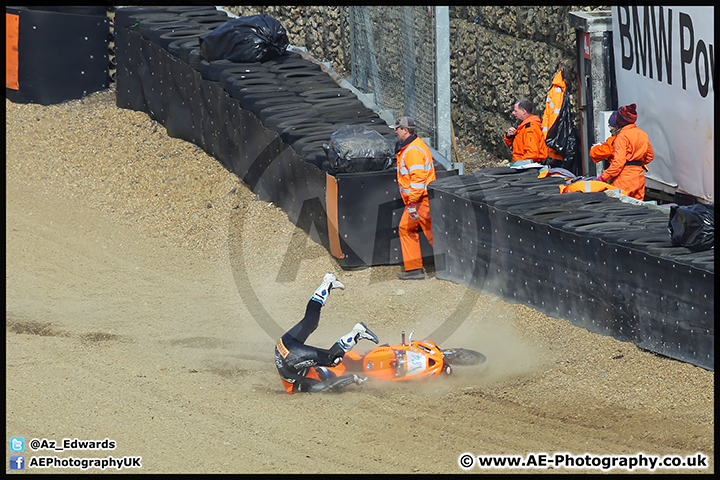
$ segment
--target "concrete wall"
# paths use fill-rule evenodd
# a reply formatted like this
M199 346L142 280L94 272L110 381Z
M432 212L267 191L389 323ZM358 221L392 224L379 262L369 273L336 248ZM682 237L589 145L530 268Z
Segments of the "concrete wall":
M450 6L452 118L456 136L461 143L474 146L500 158L510 158L510 152L502 140L502 135L515 121L511 114L513 102L518 98L527 97L536 104L536 114L542 116L546 94L553 76L564 60L566 76L577 123L577 66L575 50L575 31L569 24L568 14L572 11L608 10L610 7L562 6ZM235 6L224 8L240 16L265 13L279 20L287 31L291 44L307 48L308 52L322 61L330 61L337 73L350 77L350 54L347 6Z

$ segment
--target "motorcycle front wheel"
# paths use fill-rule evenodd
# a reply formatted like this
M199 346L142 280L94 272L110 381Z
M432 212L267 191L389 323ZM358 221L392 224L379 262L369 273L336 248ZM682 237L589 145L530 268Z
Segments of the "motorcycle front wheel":
M479 365L484 363L487 361L487 357L483 354L473 350L461 348L450 348L450 349L441 350L445 361L451 365L466 366Z

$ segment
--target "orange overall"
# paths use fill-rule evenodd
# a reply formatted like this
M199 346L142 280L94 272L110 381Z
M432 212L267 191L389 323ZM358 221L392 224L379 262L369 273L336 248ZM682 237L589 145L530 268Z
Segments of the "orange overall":
M507 146L512 148L512 157L514 162L527 160L528 161L540 162L544 160L548 157L548 148L545 142L545 136L541 129L541 123L540 118L536 115L529 115L517 128L514 137L508 137L506 133L503 138Z
M620 132L615 138L613 145L614 150L610 162L610 166L601 175L600 180L607 182L612 182L612 185L619 188L630 196L640 200L644 200L645 192L645 166L654 159L654 153L647 134L633 123L622 127Z
M417 203L418 219L411 219L405 207L401 218L398 231L402 252L405 271L415 270L423 267L421 248L417 230L421 228L430 244L433 245L433 238L431 224L429 201L427 193L427 185L435 180L436 176L431 152L423 140L413 135L405 145L401 147L397 154L397 180L402 200L406 206L411 203Z
M616 137L617 136L610 136L604 143L595 145L590 149L589 154L590 158L594 163L598 163L604 160L610 161L612 157L614 152L614 148L613 143Z
M547 95L545 109L542 120L541 129L546 139L547 133L559 116L560 110L563 104L566 87L566 83L563 78L563 71L559 70L554 76L552 80L552 85ZM553 159L560 160L564 158L554 150L548 147L548 156Z

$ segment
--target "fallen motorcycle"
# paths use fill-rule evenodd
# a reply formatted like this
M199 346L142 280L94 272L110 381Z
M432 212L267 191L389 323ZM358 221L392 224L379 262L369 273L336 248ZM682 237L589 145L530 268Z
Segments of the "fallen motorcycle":
M443 374L451 375L453 366L466 366L481 365L487 362L486 356L479 352L463 348L442 349L435 343L429 340L413 341L411 333L407 343L403 331L401 343L397 345L383 344L363 355L351 351L346 354L341 363L333 367L314 367L309 370L308 377L320 380L325 380L352 374L363 375L369 379L378 380L401 381L415 380L436 377ZM341 382L335 386L345 386L346 382Z

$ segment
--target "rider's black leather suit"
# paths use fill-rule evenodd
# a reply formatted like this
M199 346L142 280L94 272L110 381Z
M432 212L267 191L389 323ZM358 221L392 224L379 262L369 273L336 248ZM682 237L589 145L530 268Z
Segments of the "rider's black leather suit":
M275 361L278 371L288 393L303 392L319 392L334 388L338 388L354 382L354 376L348 375L339 377L321 367L329 367L337 365L346 353L337 342L329 349L316 348L305 343L310 334L314 332L318 326L322 304L316 300L310 299L307 305L304 318L281 337L275 347ZM316 369L321 380L306 377L309 368L320 367Z

